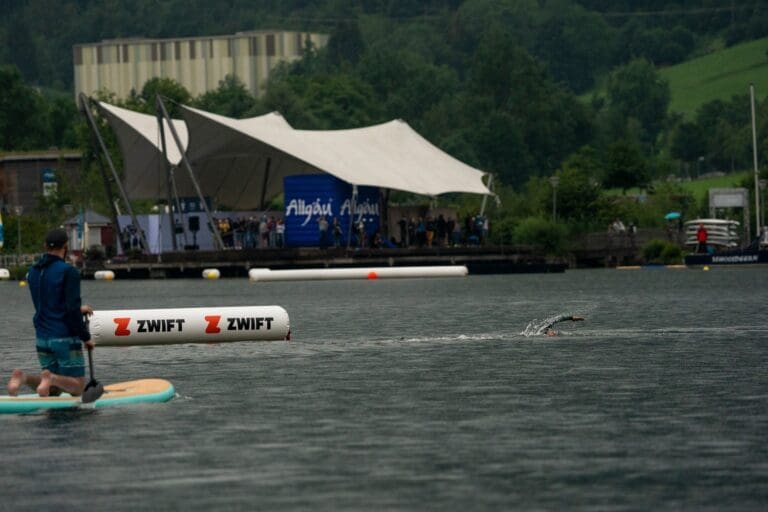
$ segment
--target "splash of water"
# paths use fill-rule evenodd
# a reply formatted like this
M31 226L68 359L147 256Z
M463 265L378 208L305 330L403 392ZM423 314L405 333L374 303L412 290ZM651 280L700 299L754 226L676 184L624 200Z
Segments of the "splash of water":
M564 316L579 316L586 317L587 314L592 312L596 307L596 305L589 305L588 307L580 308L583 311L575 312L569 312L553 314L542 319L534 319L528 323L524 330L520 334L526 337L544 335L548 327L549 327L558 319Z

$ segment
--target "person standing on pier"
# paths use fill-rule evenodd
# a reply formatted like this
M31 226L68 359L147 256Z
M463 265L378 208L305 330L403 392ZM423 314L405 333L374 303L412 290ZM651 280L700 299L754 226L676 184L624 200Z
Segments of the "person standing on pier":
M328 230L329 226L328 222L324 216L320 216L318 220L319 238L319 244L321 249L326 249L328 245Z
M697 242L697 246L696 253L703 253L707 252L708 233L704 225L700 223L696 234Z

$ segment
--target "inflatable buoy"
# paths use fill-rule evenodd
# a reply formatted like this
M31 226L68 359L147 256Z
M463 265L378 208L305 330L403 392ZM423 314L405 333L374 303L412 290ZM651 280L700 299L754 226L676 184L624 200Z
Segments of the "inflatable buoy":
M279 306L245 306L241 307L217 307L131 310L114 310L94 311L90 321L91 337L98 346L124 346L166 344L213 343L248 341L274 341L287 339L290 331L289 318L286 310Z
M249 280L254 281L279 281L312 280L361 279L408 278L437 277L465 277L468 273L467 266L425 266L419 267L335 268L284 270L273 271L266 268L254 268L249 270Z
M703 267L703 271L708 271L710 270L709 266L704 265L706 266Z
M10 278L10 272L9 270L4 268L0 268L0 280L9 280Z
M20 281L19 282L19 286L22 287L26 287L26 281L22 280Z
M110 270L99 270L101 271L96 271L94 274L94 279L99 280L111 281L114 280L115 276L114 272Z
M218 269L212 268L214 269L204 269L202 272L202 277L205 279L212 279L212 280L221 278L220 277L220 272Z

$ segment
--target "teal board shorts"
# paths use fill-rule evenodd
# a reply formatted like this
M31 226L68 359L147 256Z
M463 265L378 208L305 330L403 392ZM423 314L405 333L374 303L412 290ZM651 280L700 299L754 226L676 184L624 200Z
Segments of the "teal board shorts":
M36 338L36 348L39 361L42 369L47 370L55 374L72 377L85 377L85 367L81 340L77 337L67 337L63 338Z

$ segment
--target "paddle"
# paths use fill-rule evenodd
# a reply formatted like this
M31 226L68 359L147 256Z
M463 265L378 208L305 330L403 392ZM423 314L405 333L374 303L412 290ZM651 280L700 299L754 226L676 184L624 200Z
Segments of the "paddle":
M102 396L104 389L103 385L96 380L94 376L94 371L92 349L88 346L88 355L90 375L90 379L83 391L81 399L81 403L92 403ZM85 320L87 326L89 324L89 320L86 315Z

